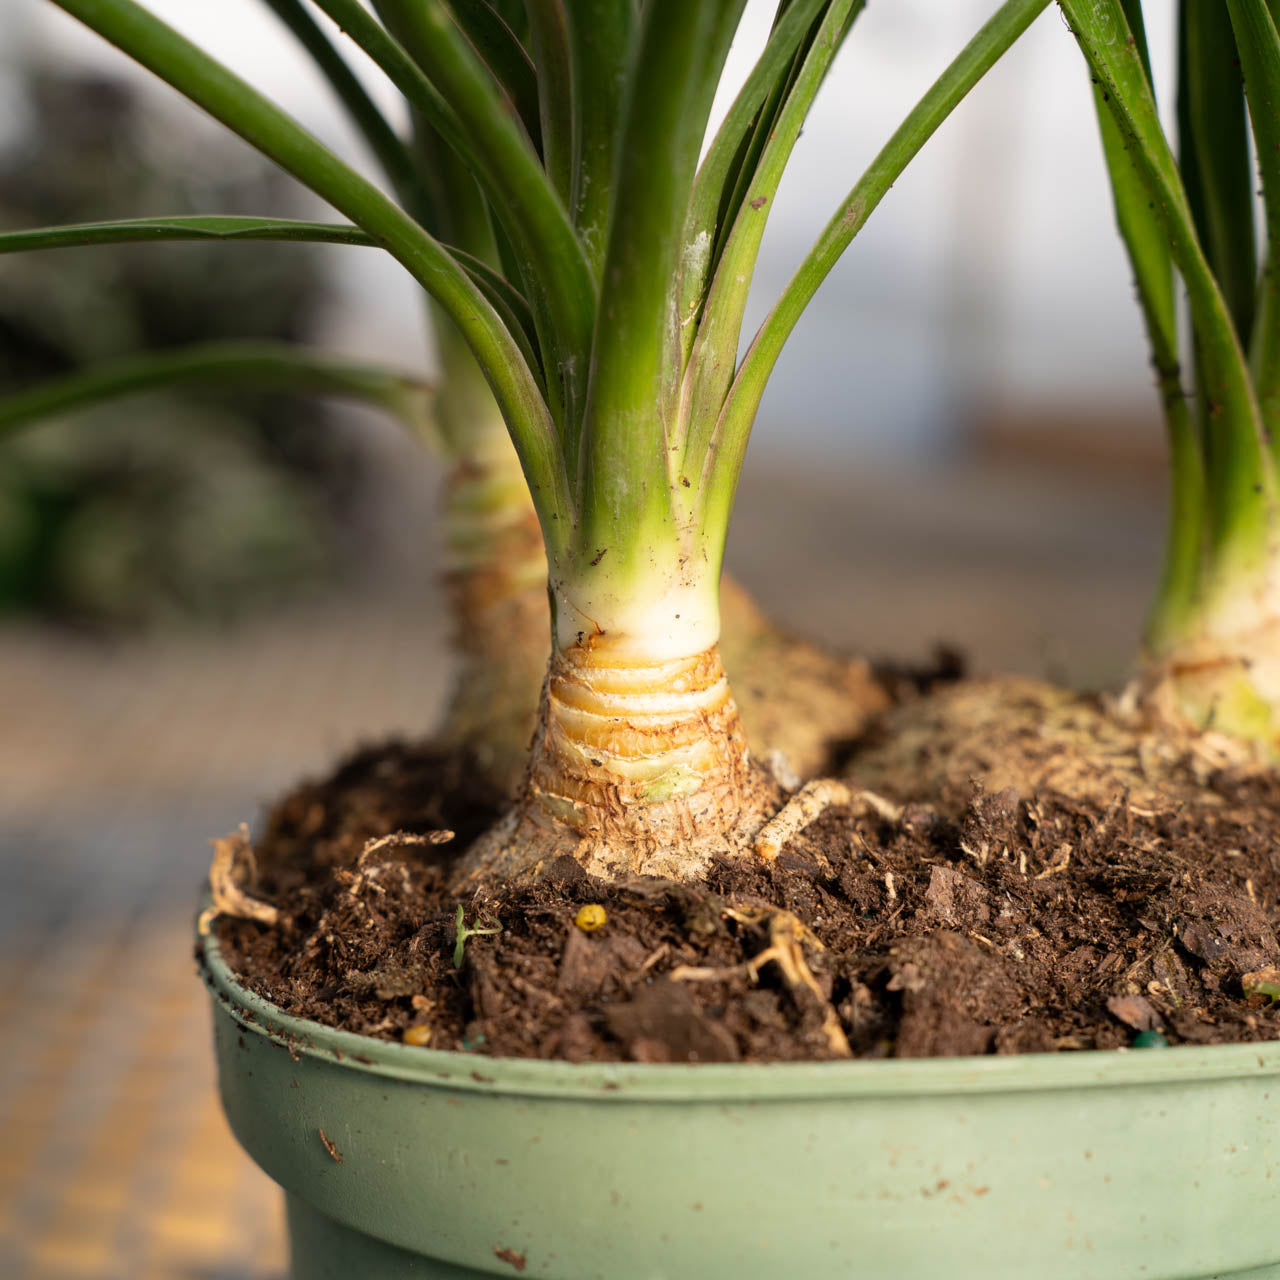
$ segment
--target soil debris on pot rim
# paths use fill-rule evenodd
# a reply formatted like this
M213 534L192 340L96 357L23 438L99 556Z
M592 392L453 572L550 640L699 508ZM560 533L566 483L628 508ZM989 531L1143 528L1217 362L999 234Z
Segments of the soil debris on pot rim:
M1280 967L1280 779L1221 775L1156 809L1119 800L1103 806L1051 793L984 792L976 783L952 818L917 802L896 821L832 808L789 843L775 861L720 860L696 887L651 879L606 885L565 857L540 884L486 888L461 904L446 889L450 863L498 815L502 798L468 757L427 744L366 749L324 781L302 786L275 806L256 845L259 879L252 892L278 909L276 926L225 917L215 923L225 959L248 987L290 1013L352 1031L442 1049L576 1061L769 1061L1029 1052L1280 1038L1280 1004L1265 976ZM385 844L355 867L368 841L398 830L420 835L447 828L457 834L449 845ZM467 935L456 969L460 905Z

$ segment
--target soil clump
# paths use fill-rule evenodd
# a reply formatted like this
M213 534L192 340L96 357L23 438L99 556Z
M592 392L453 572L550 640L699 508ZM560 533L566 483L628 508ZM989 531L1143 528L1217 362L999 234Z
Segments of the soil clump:
M786 846L776 860L718 859L698 886L645 878L612 885L591 877L567 856L538 884L486 886L460 902L449 890L450 871L467 846L499 815L504 797L471 757L427 743L380 746L357 754L326 780L301 786L274 807L256 844L256 881L244 888L277 908L276 925L223 916L215 922L226 960L246 985L286 1011L360 1033L442 1049L577 1061L777 1061L846 1057L916 1057L1268 1040L1280 1037L1280 777L1207 767L1167 770L1162 786L1101 796L1054 789L1055 769L1023 771L1033 788L991 790L951 775L934 805L911 797L899 813L831 808ZM386 840L389 832L420 836L444 829L456 834L447 844Z

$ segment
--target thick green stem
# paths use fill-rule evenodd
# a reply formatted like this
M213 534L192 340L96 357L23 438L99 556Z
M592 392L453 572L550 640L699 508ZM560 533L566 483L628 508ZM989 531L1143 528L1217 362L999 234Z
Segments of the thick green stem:
M628 55L636 17L634 6L610 0L567 0L573 101L575 166L571 206L578 234L594 273L600 275L607 243L618 130L626 81Z
M1253 196L1246 115L1239 60L1226 3L1182 0L1179 11L1180 78L1179 83L1180 166L1201 242L1243 346L1248 344L1255 304L1256 278Z
M623 123L612 217L594 340L589 400L579 455L569 450L569 470L580 477L583 516L577 551L589 562L597 556L612 555L609 572L637 573L650 562L652 547L671 548L679 538L670 486L677 481L669 461L670 400L663 394L664 357L675 321L677 265L691 187L714 88L741 5L729 0L693 5L683 0L653 0L643 15Z
M1159 585L1146 628L1145 645L1150 654L1162 653L1191 623L1198 603L1205 531L1206 487L1200 435L1192 415L1181 367L1173 268L1166 232L1131 150L1131 144L1113 116L1101 85L1094 85L1094 100L1118 225L1130 259L1148 337L1167 430L1171 480L1164 562ZM1137 49L1146 71L1146 45L1139 4L1128 5Z

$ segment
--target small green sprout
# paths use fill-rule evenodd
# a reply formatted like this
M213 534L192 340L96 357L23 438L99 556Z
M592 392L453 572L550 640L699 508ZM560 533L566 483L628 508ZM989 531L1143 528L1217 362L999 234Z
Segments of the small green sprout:
M1280 970L1273 966L1268 966L1260 970L1245 974L1242 979L1242 987L1246 997L1260 996L1269 998L1272 1003L1280 1002Z
M456 943L453 959L455 969L461 969L464 959L465 945L468 938L473 936L498 934L502 931L502 926L497 923L487 926L483 926L478 923L474 926L466 926L464 908L460 904L457 909L456 920Z

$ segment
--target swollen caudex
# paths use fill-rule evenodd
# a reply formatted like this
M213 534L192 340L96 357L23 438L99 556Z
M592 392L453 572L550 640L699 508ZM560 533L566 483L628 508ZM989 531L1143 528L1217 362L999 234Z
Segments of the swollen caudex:
M590 650L576 649L556 656L548 677L544 736L533 766L532 785L540 801L564 821L591 826L596 808L611 808L613 801L650 804L685 798L700 791L733 786L746 766L746 744L717 650L652 665L604 665Z
M738 713L715 646L688 657L641 663L587 643L556 653L547 676L528 774L514 812L467 856L464 875L534 876L555 858L567 853L591 873L608 876L649 874L688 878L701 874L712 855L743 850L780 803L777 785L750 757Z
M1192 624L1148 657L1144 688L1148 703L1170 721L1188 723L1195 729L1213 729L1250 743L1270 759L1280 753L1280 577L1275 566L1280 563L1272 553L1262 582L1237 585L1234 590L1221 588Z

